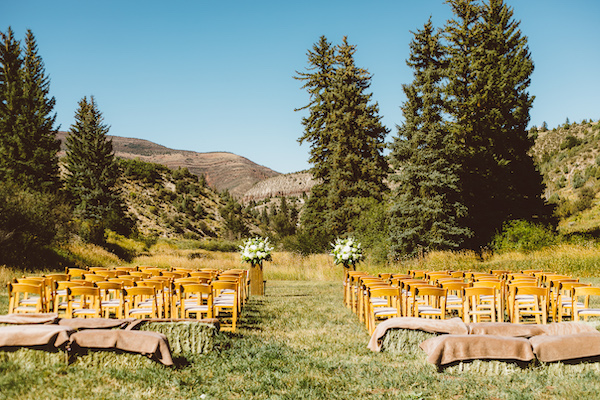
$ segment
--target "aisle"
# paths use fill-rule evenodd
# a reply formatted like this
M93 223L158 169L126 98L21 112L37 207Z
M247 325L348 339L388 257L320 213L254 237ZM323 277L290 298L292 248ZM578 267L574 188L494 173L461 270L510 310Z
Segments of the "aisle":
M374 353L366 348L369 336L363 326L358 323L354 314L343 305L342 286L339 282L268 281L265 296L251 298L244 310L239 329L227 342L227 348L218 355L208 355L212 362L222 363L223 373L212 377L207 383L223 388L227 380L231 392L238 394L240 398L312 398L317 399L330 398L332 389L339 390L340 398L364 398L365 391L369 392L373 386L377 387L382 376L394 370L398 380L403 362L391 362L387 356ZM210 368L215 371L215 364Z

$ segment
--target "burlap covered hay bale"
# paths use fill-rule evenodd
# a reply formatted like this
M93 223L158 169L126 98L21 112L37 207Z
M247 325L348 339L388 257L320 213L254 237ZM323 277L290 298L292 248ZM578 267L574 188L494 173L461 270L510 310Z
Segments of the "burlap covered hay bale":
M143 331L151 331L161 333L167 337L171 350L171 352L174 356L187 354L204 354L208 353L214 349L215 339L218 332L218 328L215 324L209 323L190 321L166 322L160 322L146 321L136 326L136 329Z
M425 354L419 347L420 343L438 335L418 330L406 329L388 329L385 334L381 342L381 351L396 355L400 355L413 358L421 358L425 359Z
M529 341L525 338L487 335L442 335L437 337L429 339L421 343L420 347L427 355L427 362L435 365L439 367L456 364L460 362L475 360L503 360L522 363L528 363L535 359L532 347Z
M8 352L7 348L0 352L0 364L9 363L13 363L23 369L30 370L38 370L41 365L58 369L67 365L68 358L67 353L63 351L51 352L29 348L20 348L18 349L12 349Z
M72 365L85 368L116 369L126 369L131 370L143 368L161 368L162 364L156 362L147 356L140 354L134 354L117 350L105 351L90 351L78 354L76 358L72 359Z

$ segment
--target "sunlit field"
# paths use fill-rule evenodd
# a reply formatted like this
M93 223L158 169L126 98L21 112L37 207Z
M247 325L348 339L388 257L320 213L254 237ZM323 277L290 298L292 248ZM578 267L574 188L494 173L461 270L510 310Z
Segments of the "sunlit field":
M600 363L575 365L553 364L534 364L524 369L506 363L481 361L440 372L425 361L426 355L415 345L403 352L374 353L366 348L369 338L367 330L343 303L341 266L334 266L331 256L324 254L305 257L292 253L274 252L273 261L265 263L266 295L252 297L243 310L238 332L219 334L213 351L205 355L188 354L180 358L177 368L168 368L136 355L85 356L68 366L62 355L23 350L16 353L0 353L0 398L92 398L139 399L162 398L187 399L298 399L446 399L450 398L483 399L533 399L596 398L600 387ZM370 272L403 272L409 269L455 269L472 270L541 268L574 275L598 285L600 251L594 247L567 245L528 254L488 255L483 261L472 253L434 253L421 260L387 265L362 262L356 268ZM216 252L159 242L126 262L103 250L90 246L71 247L81 262L109 266L133 264L165 267L212 268L224 269L244 267L238 253ZM44 269L34 272L13 270L0 266L0 314L7 312L6 282L16 276L45 273Z

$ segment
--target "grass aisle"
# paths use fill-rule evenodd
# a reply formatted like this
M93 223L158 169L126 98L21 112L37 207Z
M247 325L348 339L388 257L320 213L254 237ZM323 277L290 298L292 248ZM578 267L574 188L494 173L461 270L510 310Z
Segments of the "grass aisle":
M189 357L188 364L175 369L169 369L144 359L122 356L118 364L86 363L78 362L67 367L59 357L40 357L40 362L16 362L0 358L0 398L21 399L44 398L175 399L418 399L464 399L557 399L596 398L600 388L598 368L570 367L538 367L506 374L472 373L437 373L420 352L407 356L371 352L366 347L369 337L354 315L343 306L341 284L337 282L268 281L266 296L252 298L243 311L239 330L235 334L223 333L218 338L216 350L210 354Z

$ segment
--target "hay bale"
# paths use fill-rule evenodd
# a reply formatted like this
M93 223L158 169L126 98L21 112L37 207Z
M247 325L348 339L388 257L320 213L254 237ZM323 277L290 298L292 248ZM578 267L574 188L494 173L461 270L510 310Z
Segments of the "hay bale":
M120 351L108 350L98 351L94 351L89 351L84 354L78 354L77 357L71 360L73 365L85 368L96 368L107 369L111 368L124 369L158 368L163 366L144 355L129 353Z
M29 370L38 370L41 364L48 367L55 367L57 368L66 366L68 359L67 353L62 351L53 352L49 352L45 350L25 348L20 348L13 351L0 351L0 363L5 363L9 362L17 365L21 368Z
M444 372L450 374L463 374L461 373L476 374L486 376L511 375L517 373L522 373L524 368L526 368L535 364L534 362L529 363L523 362L504 361L498 360L471 360L469 361L464 361L441 368L439 372Z
M426 354L419 347L420 343L438 335L418 330L406 329L396 329L394 328L387 331L382 340L382 351L392 354L402 355L413 358L426 358Z
M170 322L149 322L151 321L139 325L138 329L144 331L151 331L161 333L167 337L171 351L174 356L188 353L195 354L206 354L213 350L218 329L214 324L190 321Z

